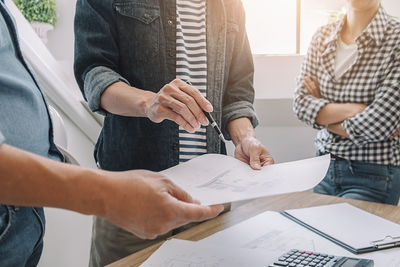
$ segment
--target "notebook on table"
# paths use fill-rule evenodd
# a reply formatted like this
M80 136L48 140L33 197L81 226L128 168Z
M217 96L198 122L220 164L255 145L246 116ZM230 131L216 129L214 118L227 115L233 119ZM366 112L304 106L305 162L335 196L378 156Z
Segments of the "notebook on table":
M328 239L355 254L359 254L384 249L396 247L400 247L400 225L355 207L346 203L335 204L308 208L282 211L281 214L312 231Z

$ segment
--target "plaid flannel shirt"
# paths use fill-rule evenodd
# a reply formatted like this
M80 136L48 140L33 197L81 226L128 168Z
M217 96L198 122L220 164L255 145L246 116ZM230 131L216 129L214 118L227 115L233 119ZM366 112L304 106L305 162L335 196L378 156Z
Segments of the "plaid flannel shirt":
M322 27L317 32L313 38L299 75L294 100L294 111L298 118L317 129L321 129L318 133L315 144L320 153L331 153L337 156L347 159L387 165L400 165L400 137L389 138L400 126L400 23L388 16L381 6L378 13L356 41L358 49L358 58L342 77L335 79L334 73L337 42L345 19ZM369 105L364 111L353 117L347 119L341 123L349 138L342 137L328 131L325 126L318 125L315 121L319 111L327 104L332 103L361 103ZM308 94L303 82L306 76L314 76L318 78L322 98L317 98Z

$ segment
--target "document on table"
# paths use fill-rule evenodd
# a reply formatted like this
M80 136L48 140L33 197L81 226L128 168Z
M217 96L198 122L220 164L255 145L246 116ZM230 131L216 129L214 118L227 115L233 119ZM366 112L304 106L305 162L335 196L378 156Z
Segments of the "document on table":
M400 248L395 248L387 250L368 253L357 255L353 254L332 242L285 217L277 212L267 211L222 231L216 233L198 242L205 246L228 246L234 248L247 249L253 251L258 251L266 255L267 263L271 263L284 253L291 249L296 249L307 250L329 254L340 256L357 257L365 258L374 260L377 267L396 267L400 266Z
M347 203L340 203L336 204L327 205L298 209L288 210L280 213L290 219L343 247L353 253L364 253L394 247L400 247L400 225L355 207Z
M232 157L216 154L206 154L161 172L185 190L193 197L198 200L204 205L220 204L266 196L294 192L304 191L314 187L323 179L328 169L330 161L330 156L326 155L309 159L271 165L265 166L260 170L254 170L248 165Z
M259 267L263 267L267 266L268 261L263 253L255 251L250 251L222 246L203 245L202 243L176 239L172 239L167 241L142 264L141 267L157 267L161 266L166 267L241 267L246 266Z

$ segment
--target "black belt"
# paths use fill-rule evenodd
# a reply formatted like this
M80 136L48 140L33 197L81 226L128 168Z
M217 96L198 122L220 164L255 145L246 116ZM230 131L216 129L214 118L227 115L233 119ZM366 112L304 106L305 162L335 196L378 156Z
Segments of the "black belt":
M347 160L343 158L335 155L331 153L330 152L331 160Z

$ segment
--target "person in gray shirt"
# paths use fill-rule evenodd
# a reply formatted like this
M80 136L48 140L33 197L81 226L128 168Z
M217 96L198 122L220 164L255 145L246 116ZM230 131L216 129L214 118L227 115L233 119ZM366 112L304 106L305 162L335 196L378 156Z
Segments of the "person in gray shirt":
M42 251L45 222L43 206L63 208L86 214L104 217L126 230L144 238L153 238L170 230L193 221L200 221L214 217L222 211L222 206L200 206L184 191L160 174L142 170L119 172L88 169L63 163L63 156L58 150L53 141L53 129L46 102L38 84L29 66L22 56L14 23L3 1L0 0L0 177L0 266L37 266Z

